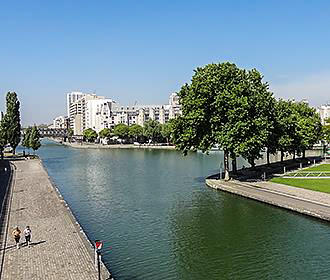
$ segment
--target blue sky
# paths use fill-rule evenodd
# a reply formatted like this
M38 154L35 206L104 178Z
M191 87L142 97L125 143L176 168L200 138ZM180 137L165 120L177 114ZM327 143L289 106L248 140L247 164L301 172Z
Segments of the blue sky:
M317 106L330 100L330 1L183 1L110 0L104 1L32 1L2 1L0 8L0 109L4 110L5 93L10 90L18 92L22 105L22 124L48 123L57 115L65 114L65 93L74 90L92 92L112 98L123 104L132 104L136 101L140 104L166 103L171 92L178 91L184 82L189 82L195 68L213 62L231 61L244 68L256 68L263 73L265 81L268 81L276 97L293 98L308 98L311 104Z

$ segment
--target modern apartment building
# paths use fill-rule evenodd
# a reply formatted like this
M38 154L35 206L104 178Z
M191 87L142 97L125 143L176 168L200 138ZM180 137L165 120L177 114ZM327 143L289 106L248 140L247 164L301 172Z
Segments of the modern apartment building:
M67 93L67 116L71 115L70 114L70 108L71 104L75 102L88 94L80 92L69 92L71 93Z
M329 118L330 118L330 101L328 104L320 106L317 110L320 115L323 126L325 124L325 120Z
M152 119L164 124L173 118L181 114L181 110L178 97L174 92L169 99L169 104L163 105L144 105L122 106L111 99L96 95L78 92L68 93L67 103L68 101L70 126L74 131L74 135L82 135L83 131L88 128L91 128L98 132L105 128L112 128L116 125L121 123L130 126L134 124L144 125L145 121ZM77 98L77 100L72 101Z

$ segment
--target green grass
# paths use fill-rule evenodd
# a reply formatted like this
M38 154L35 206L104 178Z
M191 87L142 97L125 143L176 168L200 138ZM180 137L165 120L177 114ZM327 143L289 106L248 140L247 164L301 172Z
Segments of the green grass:
M330 193L330 179L325 179L319 178L321 179L305 179L283 178L277 177L279 178L273 178L270 182L278 183L291 186L298 187L311 190L327 193Z
M315 166L305 169L302 170L304 171L329 171L330 173L330 164L320 164L322 165Z

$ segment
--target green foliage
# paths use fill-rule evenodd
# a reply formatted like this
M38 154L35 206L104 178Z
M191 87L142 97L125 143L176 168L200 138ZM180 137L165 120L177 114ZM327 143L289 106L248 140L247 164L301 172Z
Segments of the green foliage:
M4 124L3 119L0 124L0 150L1 156L2 158L4 148L7 143L8 143L7 139L7 135Z
M143 135L143 127L137 124L133 124L133 125L129 127L129 137L133 138L134 139L136 140L134 141L139 141Z
M117 136L122 139L128 139L129 135L129 127L127 125L123 124L119 124L114 127L113 134Z
M92 130L94 129L89 128L83 131L83 137L89 142L94 142L98 136L96 132L97 131Z
M110 138L111 134L111 130L109 128L106 128L102 129L99 133L100 138Z
M240 69L234 64L228 63L222 63L220 64L209 64L204 67L196 69L190 84L185 84L178 93L183 114L173 123L173 140L177 147L185 154L190 150L201 150L206 153L215 145L219 145L224 149L225 155L225 169L228 173L228 155L235 159L239 155L247 158L251 165L254 165L254 161L261 157L261 149L265 147L269 138L272 124L269 120L272 118L269 112L274 103L274 99L272 95L268 90L268 84L262 82L262 75L255 69L248 71Z
M166 139L166 140L168 144L171 140L171 138L175 121L175 119L172 119L170 120L166 123L162 125L161 126L161 134L164 139Z
M32 130L32 127L29 127L25 129L22 142L22 146L28 148L28 149L31 148L30 143L31 134Z
M9 143L13 149L14 155L15 153L16 148L20 142L21 133L20 114L20 103L15 92L8 92L6 98L6 113L2 121L3 122L2 127L7 135L3 138L5 138L7 142L6 144Z
M144 123L143 131L143 135L152 142L160 142L161 139L162 141L161 127L160 123L158 121L152 120L150 119Z
M328 143L330 143L330 118L329 118L325 120L325 125L323 125L322 130L322 136L323 140L324 140Z
M34 125L31 130L30 133L29 142L29 146L27 147L30 147L35 151L39 149L41 145L40 140L40 135L38 129L36 125Z

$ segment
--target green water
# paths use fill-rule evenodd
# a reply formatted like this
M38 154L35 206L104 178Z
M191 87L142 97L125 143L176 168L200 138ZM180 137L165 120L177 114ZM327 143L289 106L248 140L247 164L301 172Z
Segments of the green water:
M317 220L274 207L207 188L204 182L205 176L216 173L219 165L220 155L216 153L208 155L193 152L186 157L175 151L147 150L84 150L70 148L45 142L39 152L49 173L91 240L98 239L104 240L105 246L102 252L105 264L109 267L116 279L139 279L143 280L176 279L330 279L330 269L328 265L330 257L330 226Z

